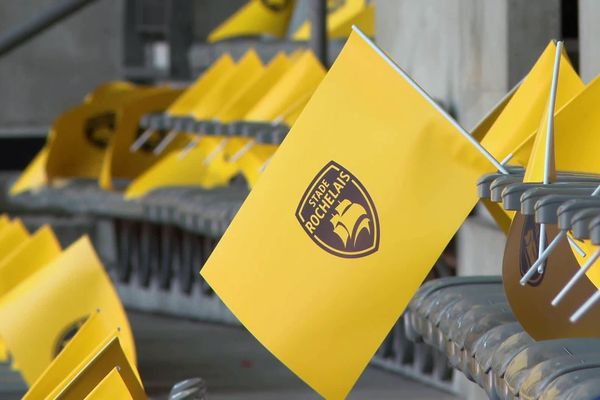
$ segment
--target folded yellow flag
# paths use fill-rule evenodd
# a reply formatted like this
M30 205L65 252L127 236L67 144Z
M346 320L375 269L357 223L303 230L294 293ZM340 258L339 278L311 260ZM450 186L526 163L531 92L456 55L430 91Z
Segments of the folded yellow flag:
M442 114L384 53L358 33L352 33L342 52L304 110L202 270L202 275L239 319L271 352L324 397L338 399L347 394L453 235L477 201L476 182L479 176L494 169L461 133L448 115Z
M135 351L132 334L124 311L116 293L88 238L84 236L73 244L51 262L26 279L0 298L0 334L26 382L30 384L35 381L89 316L99 308L121 328L124 349L129 358L135 363Z

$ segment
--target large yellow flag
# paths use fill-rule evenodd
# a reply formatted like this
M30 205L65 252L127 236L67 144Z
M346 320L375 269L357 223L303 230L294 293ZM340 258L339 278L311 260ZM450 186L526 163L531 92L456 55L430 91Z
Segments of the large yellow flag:
M264 35L268 36L281 37L285 35L289 21L295 2L294 0L250 0L247 4L230 17L211 32L208 37L208 42L214 42L226 39L244 36Z
M9 222L0 230L0 261L4 259L12 253L23 243L29 239L29 233L19 218L14 220Z
M363 36L353 32L332 68L315 93L242 207L202 271L204 277L244 325L274 354L293 371L326 398L344 398L453 235L477 201L476 182L480 175L495 169L473 146L473 139L445 114L385 55Z
M32 400L44 398L53 391L63 389L85 366L88 361L102 349L103 345L109 342L116 336L120 336L120 328L113 319L107 317L101 310L97 310L90 316L64 348L31 386L25 395L23 400ZM132 368L137 381L140 381L139 375L136 369Z
M15 287L0 299L0 336L4 341L26 382L30 384L36 380L82 324L98 307L121 328L124 348L129 358L135 362L135 351L131 331L124 311L116 293L88 238L83 237L69 247L58 257Z

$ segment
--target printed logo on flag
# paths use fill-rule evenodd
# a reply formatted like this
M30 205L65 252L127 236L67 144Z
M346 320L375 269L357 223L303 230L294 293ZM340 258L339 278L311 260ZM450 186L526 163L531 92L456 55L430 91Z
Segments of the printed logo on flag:
M54 352L53 357L56 357L64 348L68 343L75 335L86 321L87 317L82 318L78 319L73 322L66 327L58 336L57 340L55 341Z
M379 242L379 223L377 214L373 201L365 188L357 178L346 169L334 161L330 161L317 175L310 184L303 196L296 212L296 216L302 227L315 243L328 252L339 257L352 258L363 257L373 253L378 250Z
M108 112L91 117L85 121L84 131L86 137L92 145L102 149L106 148L111 137L114 133L116 126L116 117L114 112Z
M525 216L522 234L519 260L521 277L523 277L538 258L539 245L540 229L539 224L536 224L533 216ZM544 275L537 272L529 279L528 284L532 286L537 286L542 282ZM544 261L541 268L545 269L546 265L546 261Z

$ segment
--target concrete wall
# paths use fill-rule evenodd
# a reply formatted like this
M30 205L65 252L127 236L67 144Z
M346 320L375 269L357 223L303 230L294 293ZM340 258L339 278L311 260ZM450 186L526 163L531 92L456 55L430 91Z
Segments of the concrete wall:
M380 46L385 50L418 82L431 94L442 101L466 128L470 128L516 83L523 77L550 39L558 37L560 30L560 5L558 0L419 0L375 0L377 9L376 18L376 38Z
M38 37L0 59L0 105L0 133L21 132L30 128L41 129L48 126L57 114L80 101L89 90L98 84L107 80L116 79L120 76L120 57L122 0L101 0L87 7L63 22L51 28ZM58 2L51 0L2 0L0 4L0 31L6 31L28 20Z

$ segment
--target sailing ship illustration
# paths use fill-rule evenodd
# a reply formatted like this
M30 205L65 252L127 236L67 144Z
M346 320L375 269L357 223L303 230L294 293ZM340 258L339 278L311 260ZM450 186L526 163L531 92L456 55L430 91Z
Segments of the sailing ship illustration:
M366 230L369 235L371 234L370 219L364 207L358 203L354 203L347 199L343 199L336 207L330 221L333 226L333 231L342 241L345 248L357 246L355 245L361 233Z

